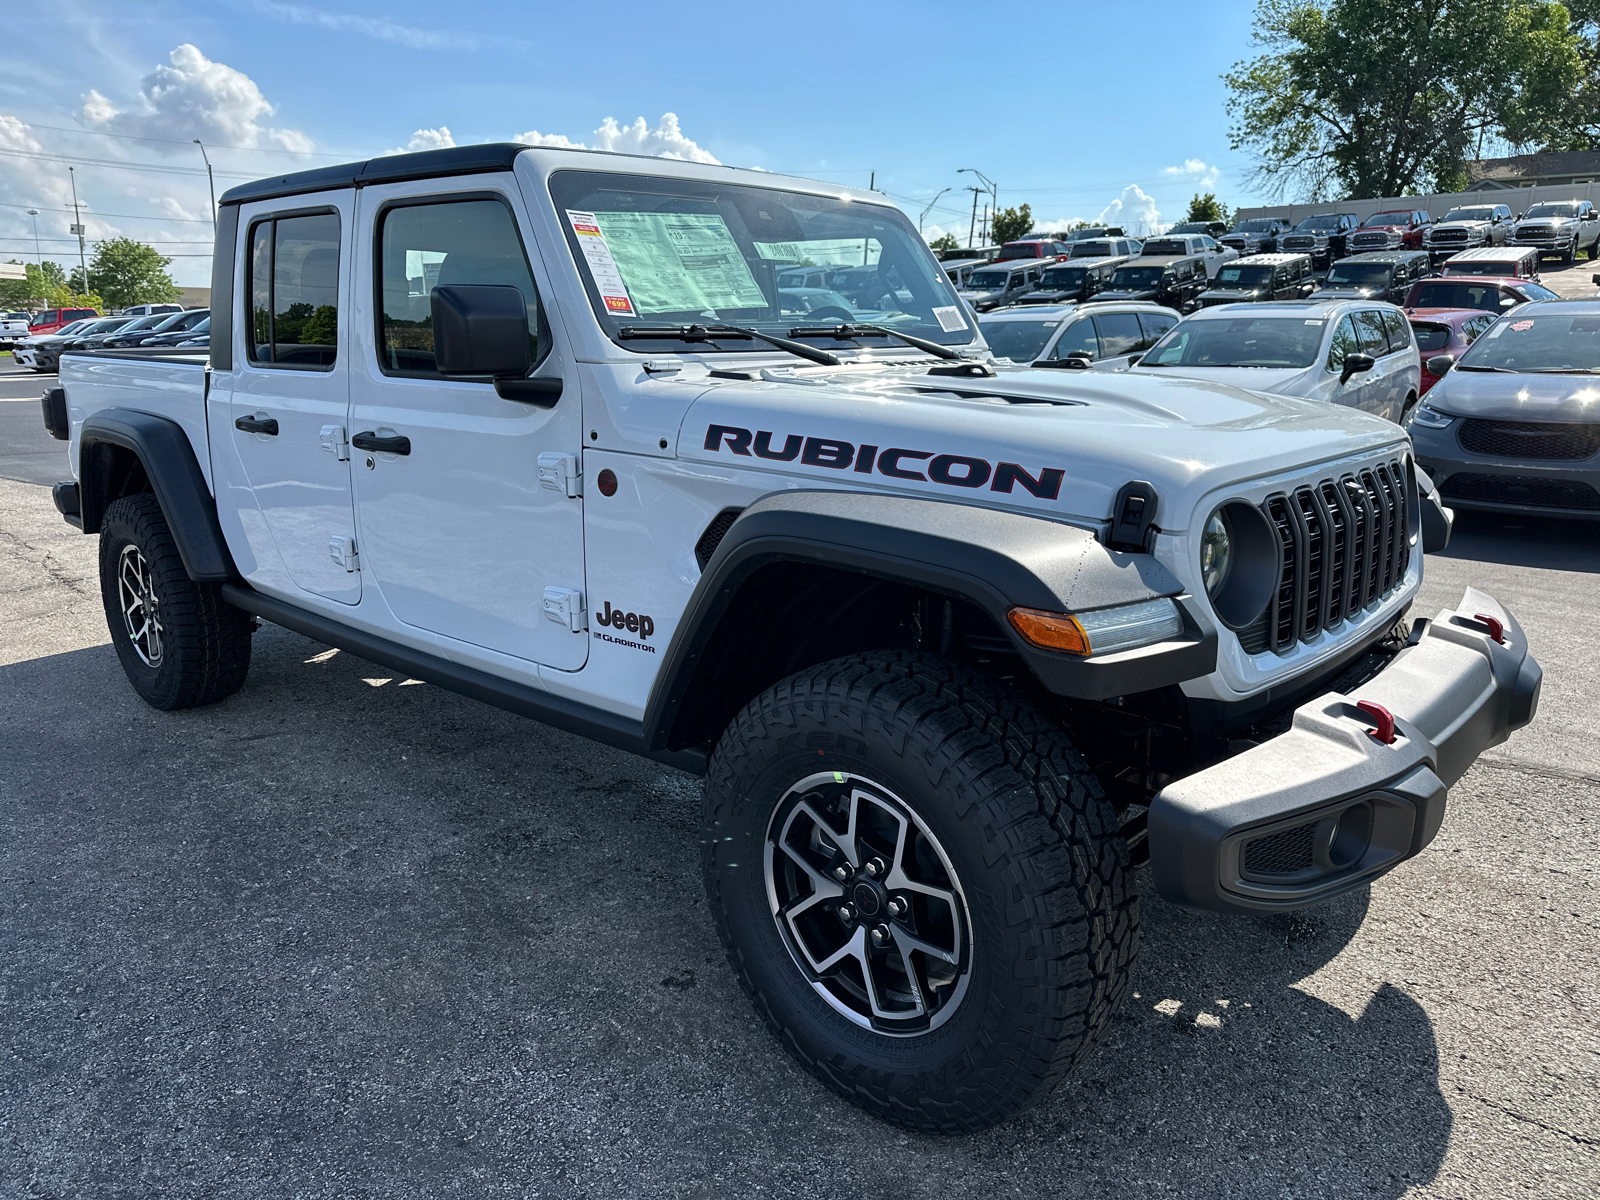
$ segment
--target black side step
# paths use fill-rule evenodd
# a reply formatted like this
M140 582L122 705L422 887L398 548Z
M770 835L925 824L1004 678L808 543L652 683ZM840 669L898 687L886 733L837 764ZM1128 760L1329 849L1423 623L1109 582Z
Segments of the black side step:
M707 772L708 746L674 750L647 749L642 723L412 649L368 633L346 627L317 614L264 595L244 584L223 584L222 597L236 607L261 618L373 662L490 705L702 777Z

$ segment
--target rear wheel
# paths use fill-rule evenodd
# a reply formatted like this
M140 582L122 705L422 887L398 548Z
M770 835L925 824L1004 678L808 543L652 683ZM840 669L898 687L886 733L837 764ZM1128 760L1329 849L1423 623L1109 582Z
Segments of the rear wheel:
M1138 907L1116 818L1093 775L1053 722L1014 692L947 660L910 652L882 652L830 662L782 681L750 703L726 731L710 763L705 800L704 866L713 917L741 982L779 1039L827 1086L881 1118L929 1132L971 1131L996 1124L1046 1093L1094 1048L1127 993L1137 941Z
M102 519L99 550L102 597L113 645L129 682L144 700L159 709L179 709L212 703L236 692L243 684L250 662L252 618L223 601L218 584L195 582L188 576L156 497L147 493L122 498L109 505Z

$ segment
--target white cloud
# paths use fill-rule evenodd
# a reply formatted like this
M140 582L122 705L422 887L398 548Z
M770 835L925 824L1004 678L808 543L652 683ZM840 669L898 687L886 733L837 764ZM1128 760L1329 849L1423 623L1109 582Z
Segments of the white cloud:
M442 125L435 129L422 128L414 131L406 145L385 151L386 155L417 152L454 147L456 143L448 127Z
M440 30L407 25L384 18L338 12L275 0L248 0L246 7L255 13L284 23L317 27L338 32L347 32L419 50L479 50L490 44L490 39L478 35L449 30ZM517 39L496 36L492 44L527 49L530 43Z
M1163 169L1163 175L1174 177L1192 178L1198 186L1209 189L1215 187L1220 175L1220 169L1199 159L1186 159L1181 166L1170 166Z
M624 127L609 115L593 135L595 149L617 152L663 157L716 165L721 161L682 133L677 115L666 112L655 128L651 128L643 117ZM545 134L532 129L511 139L528 145L564 148L590 148L561 134Z
M254 148L266 145L303 153L313 149L312 140L298 130L274 128L263 122L275 112L254 81L240 71L209 59L195 46L183 43L170 53L169 61L141 79L142 109L120 111L111 100L92 88L84 98L79 117L87 126L127 135L184 142L197 137L216 145Z
M1160 214L1155 201L1136 184L1130 184L1123 191L1120 197L1114 200L1102 210L1095 220L1095 224L1115 224L1125 228L1131 236L1154 232L1160 228Z

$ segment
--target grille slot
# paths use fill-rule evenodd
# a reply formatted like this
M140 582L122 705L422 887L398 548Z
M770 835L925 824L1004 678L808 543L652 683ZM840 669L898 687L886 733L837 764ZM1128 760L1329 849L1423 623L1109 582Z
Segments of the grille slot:
M1460 446L1470 452L1505 458L1541 460L1583 460L1600 453L1600 424L1554 423L1525 422L1470 418L1463 421L1457 435Z
M1441 494L1447 499L1509 504L1537 508L1555 508L1600 511L1600 493L1588 484L1577 481L1549 480L1529 477L1471 474L1458 474L1448 478L1441 487Z
M1253 875L1292 875L1314 866L1313 846L1315 822L1313 822L1245 842L1243 857L1243 870Z
M698 565L703 572L729 529L742 512L743 508L729 508L723 510L709 523L695 546L695 554Z
M1344 476L1268 497L1260 507L1277 533L1279 549L1278 584L1261 619L1238 633L1243 649L1252 654L1267 648L1282 654L1378 604L1403 583L1410 553L1407 477L1399 461L1390 461Z

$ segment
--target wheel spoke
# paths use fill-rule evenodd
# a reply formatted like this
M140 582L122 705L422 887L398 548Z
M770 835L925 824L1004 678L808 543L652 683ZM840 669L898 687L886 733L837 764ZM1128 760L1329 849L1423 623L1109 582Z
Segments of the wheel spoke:
M952 965L959 965L959 953L948 951L911 933L898 925L893 925L891 929L895 942L905 957L914 949ZM907 959L908 974L910 970L909 958ZM955 949L959 951L959 943Z
M891 931L898 949L914 1001L916 1015L921 1015L926 1012L927 1006L921 981L911 957L911 950L915 948L917 940L897 926L892 926Z

